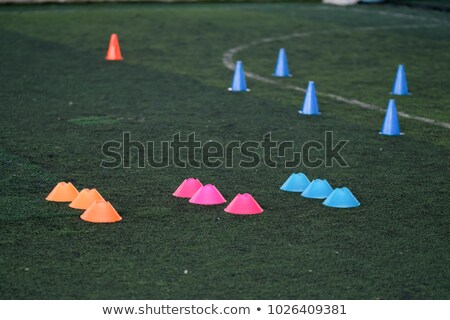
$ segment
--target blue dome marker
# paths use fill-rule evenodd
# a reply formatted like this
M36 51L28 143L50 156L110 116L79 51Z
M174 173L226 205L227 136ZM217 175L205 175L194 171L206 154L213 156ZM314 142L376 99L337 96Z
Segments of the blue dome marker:
M360 203L348 188L344 187L342 188L336 188L326 199L323 203L325 206L337 208L351 208L360 206Z
M327 181L328 180L314 179L310 184L300 195L306 198L320 199L324 199L326 198L333 192L333 188L331 186Z
M281 190L289 192L302 192L309 186L310 182L306 175L302 173L292 173L290 176L284 183L280 188Z

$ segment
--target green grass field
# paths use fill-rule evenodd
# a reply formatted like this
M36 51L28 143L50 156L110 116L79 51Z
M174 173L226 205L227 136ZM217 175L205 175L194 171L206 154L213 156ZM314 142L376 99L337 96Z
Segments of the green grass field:
M396 98L398 110L414 116L449 123L450 19L448 13L387 6L360 6L348 9L311 4L279 4L115 5L0 6L0 299L450 299L450 252L449 183L450 129L400 117L403 137L386 137L378 135L384 114L319 95L321 117L300 117L297 112L303 103L304 93L288 89L285 85L306 86L308 80L315 80L318 92L342 96L386 108L397 65L404 63L412 96ZM269 131L276 140L293 140L299 146L310 139L322 141L326 130L334 131L335 138L351 140L342 152L350 167L296 168L311 178L326 178L334 187L348 186L363 204L359 208L342 210L327 208L318 202L278 190L293 169L259 167L255 169L183 169L172 166L165 169L101 169L101 145L108 140L120 140L124 131L131 132L133 140L168 140L173 134L194 132L201 141L259 140ZM251 192L266 212L249 218L223 213L224 206L200 207L170 196L182 180L192 176L217 186L229 202L237 193ZM58 181L72 181L77 188L96 187L124 218L117 224L90 224L79 219L80 211L44 199ZM227 92L233 74L221 61L228 49L267 37L289 35L296 32L311 32L310 36L260 44L238 52L233 58L244 61L245 70L271 79L279 47L286 48L293 78L278 80L280 86L247 78L251 93L233 94ZM119 62L104 61L110 33L118 33L125 61Z

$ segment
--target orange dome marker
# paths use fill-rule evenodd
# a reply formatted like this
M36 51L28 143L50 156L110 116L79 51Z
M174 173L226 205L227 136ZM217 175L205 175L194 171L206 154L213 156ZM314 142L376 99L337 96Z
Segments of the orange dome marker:
M80 217L81 219L89 222L98 223L111 223L116 222L122 220L122 218L113 207L110 203L103 200L99 200L92 204Z
M86 210L87 209L95 202L99 200L104 200L104 199L96 189L83 189L78 195L69 205L69 207L76 209L82 209Z
M51 192L46 198L47 201L62 202L71 202L77 197L79 193L77 189L75 188L71 182L65 183L67 182L59 182L54 188Z
M123 57L122 57L117 34L112 34L110 38L109 48L108 49L106 57L106 60L115 61L119 60L123 60Z

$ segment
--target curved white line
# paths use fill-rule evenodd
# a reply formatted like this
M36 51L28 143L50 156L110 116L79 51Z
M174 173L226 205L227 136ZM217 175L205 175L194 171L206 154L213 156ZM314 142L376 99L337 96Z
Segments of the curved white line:
M284 36L265 38L235 47L228 50L223 54L222 59L223 63L228 69L233 70L235 69L235 64L233 60L234 55L239 52L264 43L268 43L276 41L280 41L309 36L313 34L312 32L304 32L302 33L295 33ZM382 112L386 112L384 108L355 99L347 98L337 95L329 93L323 93L318 91L316 94L330 98L337 101L352 105L358 106L364 109L374 110ZM248 77L258 81L283 87L289 89L304 92L306 92L306 89L301 87L290 85L286 85L279 81L259 75L255 73L246 71L245 74ZM432 27L441 26L438 24L429 24L425 25L404 25L380 27L364 27L352 29L352 32L357 31L372 31L396 29L412 29L426 27ZM450 124L445 122L433 120L429 118L411 115L404 112L398 112L399 117L416 120L425 123L450 129ZM323 31L314 33L315 34L326 34L333 33L333 31Z

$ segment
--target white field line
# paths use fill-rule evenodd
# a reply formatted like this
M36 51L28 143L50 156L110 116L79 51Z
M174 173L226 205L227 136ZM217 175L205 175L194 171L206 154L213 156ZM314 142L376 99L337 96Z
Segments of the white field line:
M350 11L364 13L368 14L373 13L380 14L378 15L390 16L396 18L401 18L412 19L416 21L419 20L429 22L439 23L441 24L448 25L449 23L448 21L439 19L440 18L428 17L423 17L410 14L402 13L397 13L383 10L371 11L358 8L349 8Z
M310 36L314 34L330 34L336 31L322 31L320 32L312 32L294 33L289 35L276 37L270 37L261 39L229 49L223 54L222 59L223 63L228 69L233 70L235 69L235 64L233 60L234 55L239 52L258 45L271 42L288 40L294 38L298 38ZM364 109L374 110L384 112L386 108L384 108L355 99L344 97L330 93L325 93L317 91L318 95L330 98L337 101L352 105L358 106ZM245 75L249 78L262 82L279 86L284 88L302 92L306 92L305 88L292 85L286 85L279 81L272 78L268 78L246 70ZM414 29L426 27L431 27L442 26L439 24L429 24L425 25L403 25L380 27L363 27L352 29L352 31L361 31L365 32L396 29ZM450 124L445 122L437 121L429 118L411 115L404 112L398 112L399 116L404 118L411 119L441 127L448 129L450 129Z

